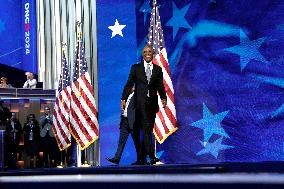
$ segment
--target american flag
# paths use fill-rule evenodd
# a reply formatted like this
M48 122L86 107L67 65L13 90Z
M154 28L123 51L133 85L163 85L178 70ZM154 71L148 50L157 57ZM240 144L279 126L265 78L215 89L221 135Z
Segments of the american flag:
M97 114L97 110L93 91L90 79L90 76L88 72L87 63L85 55L84 45L81 32L77 32L77 41L76 45L74 66L73 73L73 79L71 87L71 100L70 123L70 130L73 136L76 140L81 149L82 150L86 148L96 140L99 136L99 127Z
M177 130L176 121L176 113L174 97L174 92L167 56L163 34L159 13L156 0L153 0L153 6L151 14L149 31L148 38L148 43L152 46L154 50L154 54L153 63L160 66L163 72L163 81L165 88L167 96L167 105L164 109L160 100L159 102L159 111L156 116L154 128L154 133L156 138L160 144L164 142L167 137Z
M62 57L62 63L61 68L62 66L60 77L57 96L53 114L53 121L52 128L60 150L64 150L65 149L71 145L71 135L68 129L69 125L70 102L70 95L71 91L70 84L69 70L65 54L63 50Z

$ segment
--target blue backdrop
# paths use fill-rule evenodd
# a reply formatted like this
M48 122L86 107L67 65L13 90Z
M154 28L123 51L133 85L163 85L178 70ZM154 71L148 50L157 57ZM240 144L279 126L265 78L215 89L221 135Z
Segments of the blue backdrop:
M135 0L97 0L97 20L98 42L98 66L99 98L99 119L100 127L101 165L107 164L106 157L110 157L114 156L118 141L120 114L120 100L123 86L127 79L128 73L132 64L136 62L136 30L135 7ZM128 144L126 146L126 150L122 158L122 164L126 164L137 159L135 154L132 140L128 140ZM109 29L110 26L115 26L116 19L119 26L114 28L113 30Z
M36 13L35 0L10 0L3 3L1 3L0 10L0 64L3 64L26 71L37 73L37 69L36 34ZM0 75L10 76L4 70L0 70Z
M284 98L283 94L284 86L283 70L284 62L284 2L280 0L265 1L241 0L188 0L180 1L158 0L161 18L174 85L178 124L179 129L162 144L158 146L159 157L166 163L197 163L280 161L284 160ZM140 59L140 53L147 37L151 9L149 0L135 0L135 18L133 11L133 1L126 5L125 1L111 1L111 3L105 3L101 0L98 3L99 75L100 113L102 164L105 164L104 157L113 155L116 147L118 134L119 112L120 95L131 65ZM112 31L107 27L113 25L116 18L121 25L127 25L122 31L124 36L117 35L111 38ZM128 160L129 154L133 153L133 146L131 142L126 150L123 162L128 163L136 158ZM136 39L135 36L135 23L136 25Z

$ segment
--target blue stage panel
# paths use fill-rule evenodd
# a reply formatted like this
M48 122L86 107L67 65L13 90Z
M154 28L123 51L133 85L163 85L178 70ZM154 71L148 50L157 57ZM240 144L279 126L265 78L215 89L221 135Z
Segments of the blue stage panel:
M0 42L1 40L0 49L0 64L4 64L21 70L28 71L32 72L36 74L38 70L37 63L37 36L36 29L37 31L36 20L36 13L35 0L8 0L10 1L1 2L0 11ZM0 76L7 76L4 70L0 71Z
M102 0L97 0L97 11L98 45L98 72L99 94L99 110L100 132L100 141L101 149L100 153L101 157L101 165L107 165L106 157L110 157L114 156L118 141L120 114L120 100L123 88L128 76L132 64L136 63L136 37L135 0L112 0L108 1ZM129 164L136 160L135 152L132 140L128 140L121 162L123 164ZM108 28L111 26L115 26L115 22L123 28L120 35Z

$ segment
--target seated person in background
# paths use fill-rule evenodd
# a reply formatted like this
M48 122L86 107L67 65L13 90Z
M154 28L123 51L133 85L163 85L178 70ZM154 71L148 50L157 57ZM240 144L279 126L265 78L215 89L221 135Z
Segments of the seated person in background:
M13 87L9 84L8 83L8 79L4 77L1 77L0 80L0 88L11 88Z
M27 80L24 84L23 88L36 88L37 81L36 80L34 77L34 74L30 72L28 72L26 73L27 77Z

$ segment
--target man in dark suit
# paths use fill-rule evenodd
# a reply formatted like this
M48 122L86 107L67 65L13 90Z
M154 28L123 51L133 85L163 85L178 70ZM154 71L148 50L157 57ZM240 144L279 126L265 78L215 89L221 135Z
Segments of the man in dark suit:
M16 117L16 113L12 112L11 115L10 121L7 122L5 133L6 145L7 148L6 153L6 162L9 168L15 168L16 166L17 157L17 153L19 153L19 146L20 140L22 133L22 127L20 123L17 119Z
M107 158L107 160L115 164L119 164L124 148L128 138L129 134L132 134L133 142L134 140L133 131L133 127L135 120L135 116L134 97L133 99L134 92L134 88L131 93L128 97L126 102L126 106L124 110L122 112L120 123L120 132L118 146L114 157L112 158Z
M10 110L6 107L4 105L4 101L0 100L0 130L5 130L6 124L9 120L11 118L11 114Z
M124 88L121 100L121 107L124 111L126 103L126 99L130 92L132 87L135 85L134 100L134 104L136 111L136 117L133 134L134 136L134 142L137 154L137 160L134 164L142 165L146 163L146 156L149 155L150 160L150 164L154 164L160 160L154 156L155 154L152 139L152 135L156 114L159 110L158 103L158 98L157 91L161 98L163 107L165 107L167 102L165 89L163 83L163 75L162 70L159 66L152 63L154 53L153 49L150 45L146 45L143 49L143 62L132 66L127 82ZM142 131L143 137L141 145L140 141L140 128ZM145 150L145 153L142 152Z

